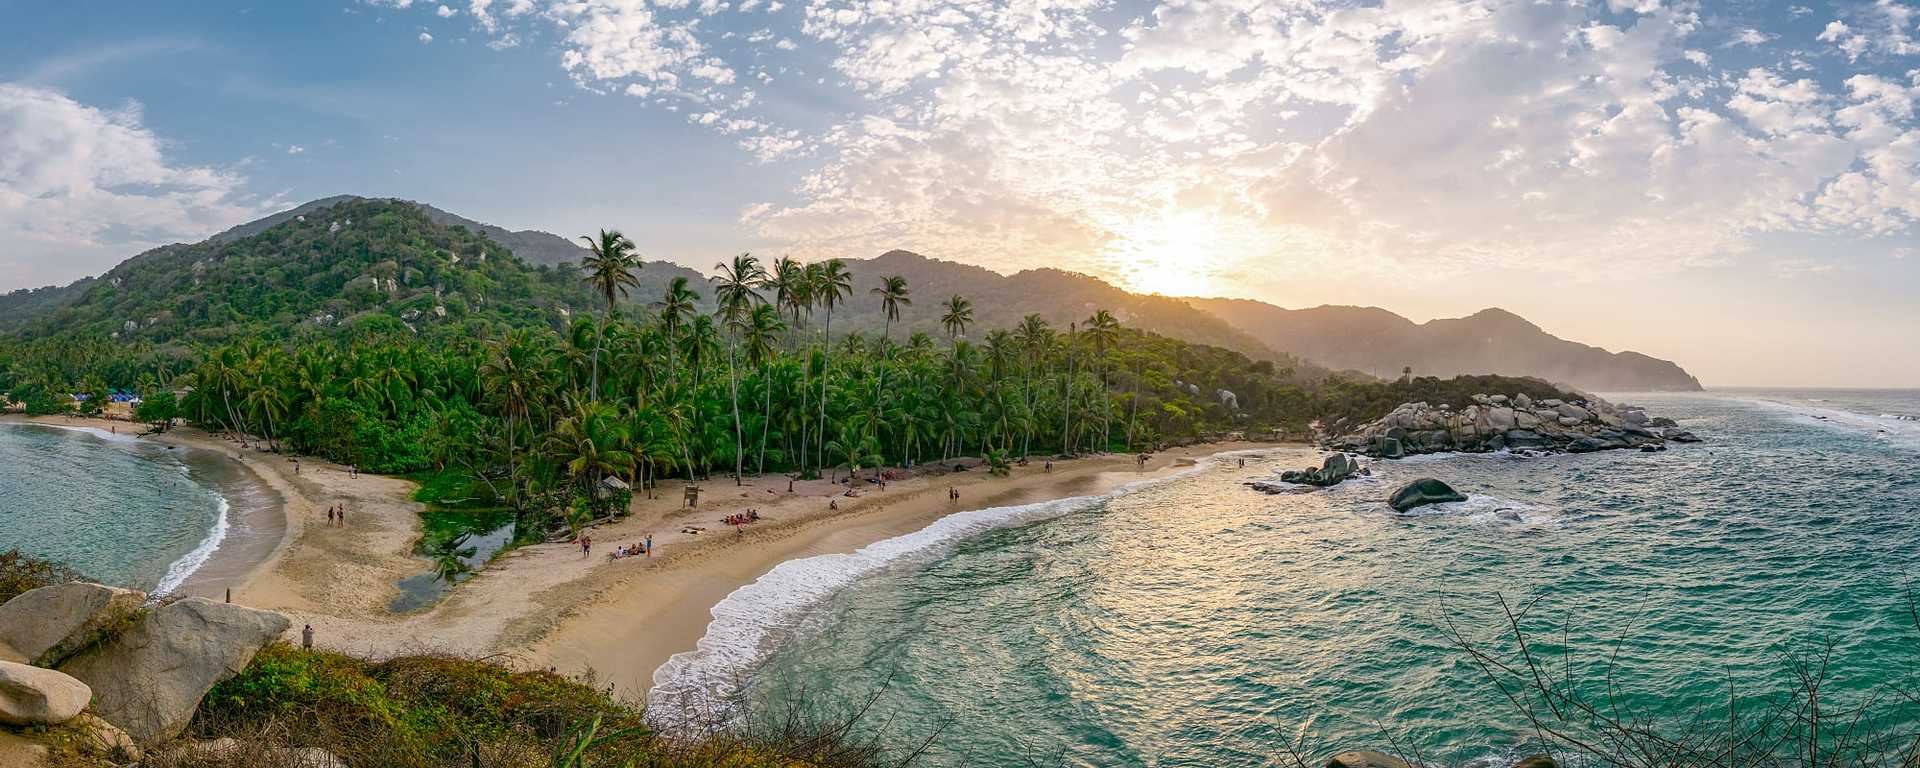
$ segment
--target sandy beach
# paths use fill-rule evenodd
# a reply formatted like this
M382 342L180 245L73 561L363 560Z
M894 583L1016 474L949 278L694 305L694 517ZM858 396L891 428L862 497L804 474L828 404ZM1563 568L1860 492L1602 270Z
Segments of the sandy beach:
M293 459L185 427L147 439L223 453L244 466L277 495L285 529L278 542L224 547L204 569L221 580L190 580L184 592L217 597L231 583L234 602L284 612L294 621L286 639L297 642L302 625L314 627L316 645L372 658L424 651L509 658L516 663L588 676L636 702L646 695L654 670L674 654L695 649L717 602L789 559L841 552L914 531L954 512L1103 493L1137 480L1166 476L1216 452L1273 446L1265 443L1214 444L1158 453L1142 466L1129 454L1060 461L1049 471L1039 459L998 478L981 468L861 486L856 497L845 496L846 486L825 480L791 482L785 475L749 477L741 487L722 475L703 481L699 509L685 509L678 481L664 482L655 499L635 498L631 517L592 529L593 552L585 556L575 544L533 544L508 551L427 610L399 615L389 610L401 579L430 570L428 562L411 554L422 528L410 480L350 472L346 467L311 458ZM622 544L635 544L652 533L656 555L610 561L606 555ZM103 429L143 429L125 422L55 417L31 422ZM751 508L763 519L737 531L719 521ZM326 509L340 503L348 509L345 527L326 525Z

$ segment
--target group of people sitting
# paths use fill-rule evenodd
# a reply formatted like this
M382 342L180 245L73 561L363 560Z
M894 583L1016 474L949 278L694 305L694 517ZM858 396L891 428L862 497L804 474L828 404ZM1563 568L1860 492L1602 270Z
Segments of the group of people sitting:
M750 509L743 513L739 513L726 517L721 521L725 524L735 526L743 525L759 521L760 517L756 509Z
M633 544L618 546L609 556L609 561L645 555L650 556L651 552L651 534L642 542L637 542Z

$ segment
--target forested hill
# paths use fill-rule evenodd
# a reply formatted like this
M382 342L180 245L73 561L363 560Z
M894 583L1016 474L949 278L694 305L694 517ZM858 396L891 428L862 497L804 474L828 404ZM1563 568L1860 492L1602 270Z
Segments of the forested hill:
M136 284L167 292L180 286L164 273L199 259L224 262L227 254L246 252L255 267L263 268L282 255L275 250L303 240L276 235L265 241L250 241L280 226L304 229L316 223L321 227L355 218L346 211L381 208L405 219L425 239L415 243L410 236L369 238L367 230L329 239L341 243L360 243L366 247L361 255L381 255L379 248L395 245L395 266L413 256L417 244L452 243L450 229L464 228L461 241L476 253L482 239L492 241L498 253L512 253L520 264L494 265L500 269L531 268L539 282L550 282L570 295L578 285L562 286L557 277L563 264L576 264L587 252L577 243L553 234L534 230L513 231L471 220L418 202L344 195L320 199L226 230L196 244L163 246L134 256L103 275L84 278L68 285L18 290L0 295L0 335L24 330L35 336L54 328L45 322L57 318L80 325L59 325L58 330L128 331L124 322L162 316L146 310L165 309L178 297L159 293L143 296L128 295L127 287ZM674 277L685 277L698 286L706 281L699 272L665 261L648 261L636 275L640 284L633 289L633 302L653 302ZM338 250L323 245L310 248L298 259L306 264L281 273L308 276L319 266L331 271L336 265L324 262ZM106 326L99 324L102 300L112 303L111 311L134 312ZM186 330L187 323L176 323L173 330L134 335L138 338L170 338ZM292 304L326 306L337 296L329 293ZM351 302L332 307L336 319L346 317L337 310L355 312L368 308ZM325 279L308 287L339 293ZM584 288L579 290L572 303L586 303ZM703 298L699 308L711 310L711 298ZM114 290L91 292L98 282ZM182 262L181 253L195 254ZM409 287L403 280L396 290Z
M1487 309L1465 318L1441 319L1419 324L1386 310L1372 307L1332 306L1292 310L1256 301L1237 299L1188 299L1195 306L1212 313L1272 346L1338 369L1351 369L1382 377L1398 377L1409 366L1416 375L1446 377L1467 374L1493 374L1536 377L1591 391L1695 391L1702 388L1697 380L1675 363L1630 351L1616 353L1552 336L1527 320L1505 310Z
M31 337L92 335L152 343L215 342L258 335L275 337L299 334L305 330L366 325L376 329L482 326L557 326L569 312L591 308L594 301L574 272L526 264L502 246L465 227L435 223L423 208L401 201L346 198L227 232L198 244L163 246L127 260L102 276L61 289L43 289L41 302L14 301L24 318L14 317L8 327Z

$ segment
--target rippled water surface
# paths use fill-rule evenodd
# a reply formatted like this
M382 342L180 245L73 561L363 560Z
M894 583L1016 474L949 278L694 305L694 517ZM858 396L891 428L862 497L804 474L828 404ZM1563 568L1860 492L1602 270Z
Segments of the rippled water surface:
M924 764L940 765L1245 766L1273 765L1278 744L1302 736L1310 747L1399 745L1452 761L1507 755L1527 738L1521 722L1447 638L1448 621L1478 638L1500 629L1497 599L1538 602L1525 622L1557 653L1562 631L1577 659L1619 650L1626 703L1660 719L1720 703L1729 681L1756 693L1784 679L1782 655L1832 635L1838 697L1906 679L1920 650L1902 592L1920 557L1920 422L1920 392L1797 392L1622 396L1681 423L1709 441L1653 454L1626 452L1535 458L1489 455L1374 463L1375 477L1319 492L1267 497L1239 483L1318 460L1312 451L1271 451L1123 495L948 541L869 572L808 607L763 616L767 654L735 670L761 699L805 699L828 710L880 697L863 727L883 729L892 744L940 733ZM1399 483L1421 476L1443 477L1472 498L1398 517L1380 501Z
M65 562L100 581L162 592L178 586L213 553L234 523L219 488L239 480L219 456L145 442L124 434L19 424L0 424L0 550L16 547L28 553Z

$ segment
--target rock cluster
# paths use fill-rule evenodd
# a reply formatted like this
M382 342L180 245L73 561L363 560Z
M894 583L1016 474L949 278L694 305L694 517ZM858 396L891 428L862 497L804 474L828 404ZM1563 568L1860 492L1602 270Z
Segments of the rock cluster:
M1321 467L1308 467L1301 470L1285 470L1278 476L1278 482L1267 480L1249 481L1246 485L1270 494L1282 493L1291 490L1288 485L1303 485L1325 487L1336 485L1351 477L1369 475L1370 471L1358 461L1344 453L1336 453L1326 458Z
M1416 454L1446 452L1487 452L1505 449L1550 452L1587 452L1614 449L1663 446L1668 442L1696 442L1700 440L1669 419L1648 416L1640 407L1614 405L1596 397L1583 400L1542 399L1536 402L1524 394L1514 396L1475 394L1472 404L1458 410L1421 402L1402 404L1380 419L1325 441L1331 447L1381 458L1397 458Z
M19 727L63 726L81 734L83 747L107 756L137 759L140 748L179 736L212 686L242 671L256 653L287 629L290 621L278 614L192 597L149 609L143 593L87 583L69 583L33 589L0 606L0 725Z

